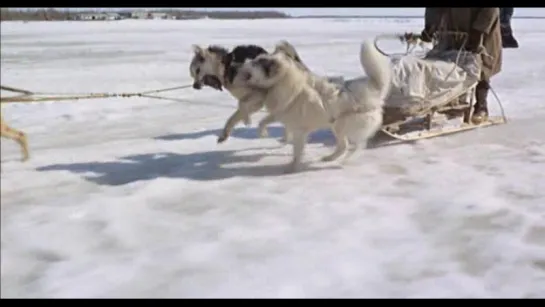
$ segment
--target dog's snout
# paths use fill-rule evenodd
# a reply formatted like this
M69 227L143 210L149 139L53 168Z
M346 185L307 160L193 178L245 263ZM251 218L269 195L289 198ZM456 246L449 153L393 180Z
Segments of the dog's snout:
M203 84L211 87L217 90L222 91L222 84L218 77L210 75L206 75L203 79Z
M245 72L243 76L244 81L248 81L250 80L252 76L249 72Z
M193 84L193 88L197 90L199 90L203 87L202 86L199 82L194 82Z

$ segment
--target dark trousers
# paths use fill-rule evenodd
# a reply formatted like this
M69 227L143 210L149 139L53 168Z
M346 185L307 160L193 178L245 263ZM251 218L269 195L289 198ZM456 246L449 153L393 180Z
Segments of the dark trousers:
M490 85L489 80L485 79L479 81L476 87L475 96L476 94L476 103L474 108L475 112L484 111L488 113L488 109L487 98L490 87Z
M501 7L500 10L500 23L503 25L509 25L510 27L512 17L514 12L514 8L512 7Z
M502 44L503 48L518 48L518 41L514 37L511 25L511 20L514 12L514 8L510 7L501 7L500 10L500 19L502 38Z

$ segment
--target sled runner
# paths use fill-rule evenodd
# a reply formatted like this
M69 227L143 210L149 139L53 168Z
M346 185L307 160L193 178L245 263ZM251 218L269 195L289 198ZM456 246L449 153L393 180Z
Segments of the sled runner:
M475 89L480 77L480 56L467 51L457 50L443 51L438 44L424 56L420 57L411 53L409 43L404 35L384 35L376 38L375 46L380 39L400 39L408 44L407 53L402 55L395 56L382 53L392 58L393 70L393 76L391 93L385 104L382 132L388 136L402 142L413 141L470 130L477 128L507 123L498 96L493 96L498 103L502 112L501 116L489 116L488 120L476 125L470 121L475 100Z

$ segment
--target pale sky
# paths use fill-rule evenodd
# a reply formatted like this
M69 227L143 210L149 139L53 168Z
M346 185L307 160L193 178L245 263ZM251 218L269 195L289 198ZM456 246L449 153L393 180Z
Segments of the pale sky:
M335 15L339 16L346 15L394 16L423 16L424 12L424 8L345 8L290 8L265 8L262 7L258 8L180 8L178 9L199 10L209 10L240 11L271 10L281 11L293 16L310 15ZM541 7L536 8L515 8L514 17L520 16L545 17L545 8ZM139 9L155 9L153 8L136 8Z
M424 12L424 8L266 8L260 7L262 8L195 8L193 9L206 10L266 10L270 9L284 12L293 16L308 15L374 15L386 16L390 15L399 16L423 16ZM545 17L545 8L515 8L514 16L526 16Z
M201 10L272 10L284 12L293 16L308 15L364 15L410 15L419 16L424 14L424 8L273 8L275 7L267 8L262 7L260 8L194 8Z

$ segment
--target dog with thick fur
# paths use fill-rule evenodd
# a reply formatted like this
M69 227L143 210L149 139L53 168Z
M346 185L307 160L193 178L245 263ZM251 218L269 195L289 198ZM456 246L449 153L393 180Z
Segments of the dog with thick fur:
M23 132L14 128L10 127L4 119L2 114L0 112L0 136L3 138L11 139L17 142L20 146L22 154L22 161L25 161L29 159L29 152L26 134Z
M243 86L235 86L230 82L236 73L238 68L248 59L253 59L259 55L268 53L264 48L254 45L243 45L237 46L230 52L226 49L220 46L212 45L206 48L195 45L193 47L194 55L190 63L190 74L194 81L193 88L199 90L205 85L218 90L226 89L239 101L239 105L237 109L230 117L227 121L221 134L218 139L218 143L224 142L229 136L232 130L239 122L244 121L245 125L250 125L250 116L260 110L263 105L257 102L263 100L254 96L259 95L256 91ZM281 41L276 47L274 53L284 53L293 58L301 69L308 69L301 61L294 47L285 41ZM241 100L249 101L250 100L255 101L255 103L248 103L243 108L240 104ZM255 99L250 99L251 95Z
M301 165L305 146L310 133L318 129L332 128L337 142L335 151L330 155L323 157L321 161L333 161L346 154L350 140L355 145L346 158L351 155L378 131L382 125L383 106L390 90L392 73L390 60L379 52L372 42L365 41L360 47L360 63L367 76L348 80L340 84L301 69L293 60L282 53L258 55L254 60L244 62L231 82L236 86L252 88L258 92L266 92L263 103L270 114L260 124L260 128L265 127L268 122L279 121L293 134L293 158L287 169L290 173L299 170ZM241 102L245 106L249 104Z

